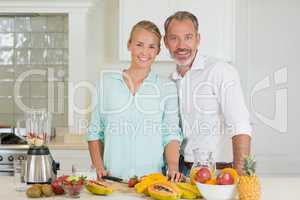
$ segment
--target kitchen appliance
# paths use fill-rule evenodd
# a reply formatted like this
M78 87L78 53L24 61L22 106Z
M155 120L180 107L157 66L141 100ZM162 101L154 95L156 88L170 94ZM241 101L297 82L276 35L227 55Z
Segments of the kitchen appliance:
M14 169L13 164L15 159L23 160L27 158L27 153L29 146L27 145L27 141L21 137L20 137L14 133L16 133L16 129L15 128L5 127L1 127L0 130L0 176L12 176L14 173ZM20 130L24 132L24 129Z
M53 182L56 179L57 175L57 170L59 170L59 163L55 162L52 157L51 155L48 147L44 145L40 146L31 145L27 153L27 160L26 179L28 184L33 184L40 183L40 184Z
M57 174L57 170L59 170L59 163L54 161L47 146L47 142L49 141L51 133L51 114L44 111L34 111L26 114L26 135L27 133L26 139L30 146L27 153L27 157L26 178L28 184L45 183L49 183L53 182L56 178Z

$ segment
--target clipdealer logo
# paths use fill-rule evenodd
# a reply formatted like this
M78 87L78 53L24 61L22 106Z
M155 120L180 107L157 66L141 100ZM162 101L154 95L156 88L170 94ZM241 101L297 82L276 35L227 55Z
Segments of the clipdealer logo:
M287 84L288 80L288 71L287 67L284 67L274 72L273 76L274 78L274 84L271 84L271 75L268 76L256 83L251 92L251 100L250 98L251 109L256 117L262 122L268 126L272 128L281 133L287 133L288 115L288 88L286 84ZM262 114L257 110L255 108L254 103L254 98L257 93L263 90L274 88L274 89L278 87L279 86L284 86L275 91L275 113L273 118L269 118Z

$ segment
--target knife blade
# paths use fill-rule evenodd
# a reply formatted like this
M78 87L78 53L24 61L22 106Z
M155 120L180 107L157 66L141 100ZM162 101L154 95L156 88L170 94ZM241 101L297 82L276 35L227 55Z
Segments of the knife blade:
M108 180L121 183L127 184L127 183L124 179L112 176L106 175L108 176L102 176L101 178L105 180Z

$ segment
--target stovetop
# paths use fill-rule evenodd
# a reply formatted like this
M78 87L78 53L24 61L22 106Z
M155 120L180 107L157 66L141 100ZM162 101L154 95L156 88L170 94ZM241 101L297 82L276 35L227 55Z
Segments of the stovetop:
M27 141L20 137L14 134L10 133L2 133L0 136L0 144L18 144L22 145L27 144Z
M15 128L0 128L0 144L5 145L23 145L27 144L27 141L23 138L15 134Z

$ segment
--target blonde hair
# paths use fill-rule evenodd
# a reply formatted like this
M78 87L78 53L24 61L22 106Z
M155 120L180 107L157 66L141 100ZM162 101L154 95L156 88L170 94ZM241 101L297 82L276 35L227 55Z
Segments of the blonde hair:
M167 34L168 28L172 20L176 20L180 21L187 20L191 20L191 22L192 22L196 32L198 32L198 21L196 16L189 12L185 11L177 11L177 12L167 18L164 24L165 34Z
M128 42L128 44L132 42L131 41L133 36L134 31L136 31L138 29L143 29L148 31L154 34L159 40L159 51L160 49L160 45L161 39L162 37L159 29L153 22L145 20L143 20L139 22L132 27L130 35Z

